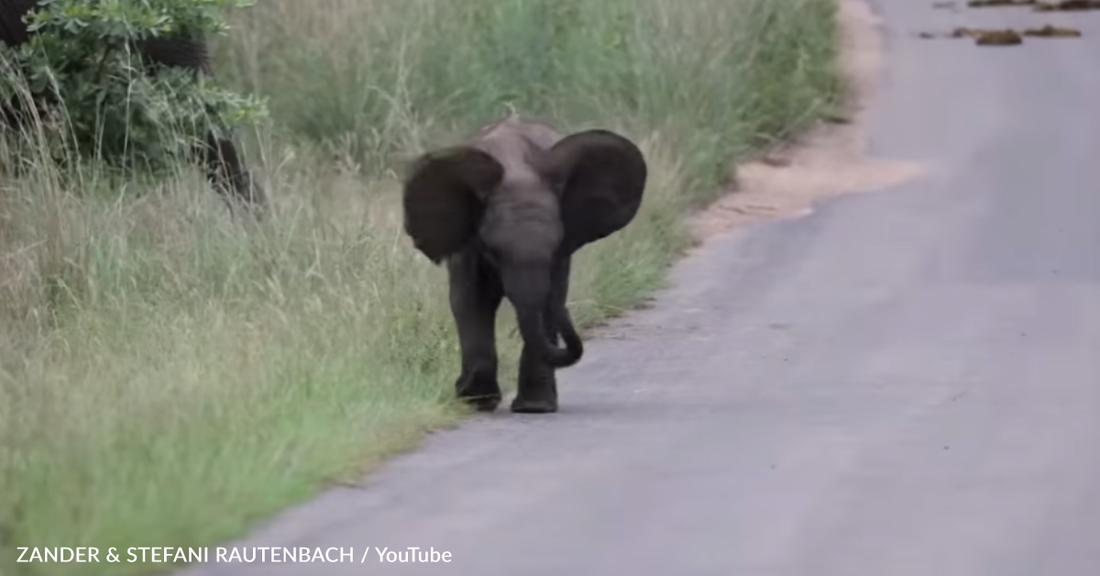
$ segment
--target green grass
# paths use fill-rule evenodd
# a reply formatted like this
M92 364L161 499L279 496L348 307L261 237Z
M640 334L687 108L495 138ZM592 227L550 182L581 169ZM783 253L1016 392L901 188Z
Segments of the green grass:
M0 574L55 576L146 573L156 567L138 564L14 564L11 546L208 545L241 534L250 524L314 493L327 482L352 477L466 413L451 399L459 352L447 306L444 272L415 252L401 230L398 170L412 155L514 110L554 119L566 129L601 126L622 130L640 142L652 168L643 210L625 231L583 250L574 266L571 309L578 320L588 324L629 307L661 283L666 266L689 243L683 217L689 209L714 196L729 163L830 113L839 94L833 0L268 0L234 16L236 35L217 43L218 68L224 81L269 97L273 126L249 137L249 155L262 170L278 210L263 224L234 221L193 169L139 197L91 170L67 179L45 160L19 173L0 171L0 555ZM519 339L508 308L501 313L502 385L512 388Z

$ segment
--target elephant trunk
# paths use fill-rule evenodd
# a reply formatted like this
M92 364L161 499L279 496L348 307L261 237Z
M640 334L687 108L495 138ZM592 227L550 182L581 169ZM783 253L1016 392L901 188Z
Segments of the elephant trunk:
M568 355L566 357L567 363L560 367L571 366L580 360L583 355L584 350L583 343L573 323L567 308L562 304L559 309L555 311L558 329L564 341Z
M524 270L506 271L503 276L506 292L516 311L518 326L525 345L532 347L547 364L554 368L562 368L572 366L578 362L583 354L583 344L564 305L548 307L549 289L549 271L541 267L534 267ZM565 348L556 346L556 337L559 330L565 343ZM547 320L551 320L554 326L547 327Z
M519 306L517 310L517 319L521 335L525 343L533 348L543 359L547 364L554 368L562 368L571 366L577 363L583 354L583 344L564 308L559 312L555 311L555 316L565 343L565 348L556 346L546 326L544 318L544 307L538 306Z

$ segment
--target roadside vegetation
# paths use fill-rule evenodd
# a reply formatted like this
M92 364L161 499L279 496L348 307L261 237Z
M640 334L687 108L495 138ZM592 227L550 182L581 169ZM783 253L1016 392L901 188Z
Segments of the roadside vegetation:
M232 33L216 41L217 73L227 87L266 98L270 121L246 134L249 165L263 174L275 211L261 223L232 217L195 168L184 168L166 182L122 182L92 165L73 173L43 151L29 167L0 171L0 574L136 574L158 569L148 564L15 564L13 546L199 546L234 538L256 522L326 485L352 477L465 414L452 399L459 355L447 304L444 272L414 250L401 228L399 177L404 163L417 153L453 139L510 111L547 118L570 130L598 126L622 130L640 143L650 162L651 178L641 213L623 232L583 250L574 270L570 309L586 325L628 308L661 283L666 266L689 242L683 215L716 195L730 163L833 112L839 93L833 0L269 0L231 14ZM520 342L507 306L500 313L501 381L511 391ZM0 145L0 167L14 165L15 152Z

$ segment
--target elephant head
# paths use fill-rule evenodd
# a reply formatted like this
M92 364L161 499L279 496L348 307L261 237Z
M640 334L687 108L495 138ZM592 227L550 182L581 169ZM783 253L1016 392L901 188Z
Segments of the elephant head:
M471 250L497 269L503 291L514 306L523 342L539 352L545 362L556 368L570 366L579 360L583 350L563 301L552 305L550 295L556 282L568 283L568 260L580 247L608 236L628 225L639 209L647 179L647 164L641 151L633 142L611 131L594 129L563 137L545 124L525 122L514 116L486 129L465 145L427 153L415 162L404 188L405 229L419 251L437 265L456 253ZM555 320L567 348L559 349L547 335L543 314Z

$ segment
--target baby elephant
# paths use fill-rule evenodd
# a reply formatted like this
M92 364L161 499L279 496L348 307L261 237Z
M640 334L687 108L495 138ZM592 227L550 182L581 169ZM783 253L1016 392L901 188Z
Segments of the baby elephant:
M523 343L517 393L510 410L519 413L549 413L558 411L555 369L574 365L583 355L583 346L566 307L571 258L580 247L610 235L628 225L639 209L648 176L644 155L632 141L607 130L587 130L564 137L549 125L512 115L485 128L462 146L427 153L415 162L404 186L405 229L419 251L437 265L446 260L451 307L461 345L461 374L456 383L457 396L483 411L495 411L502 397L497 377L498 360L495 343L495 315L505 295L514 306ZM565 347L557 346L560 334Z

